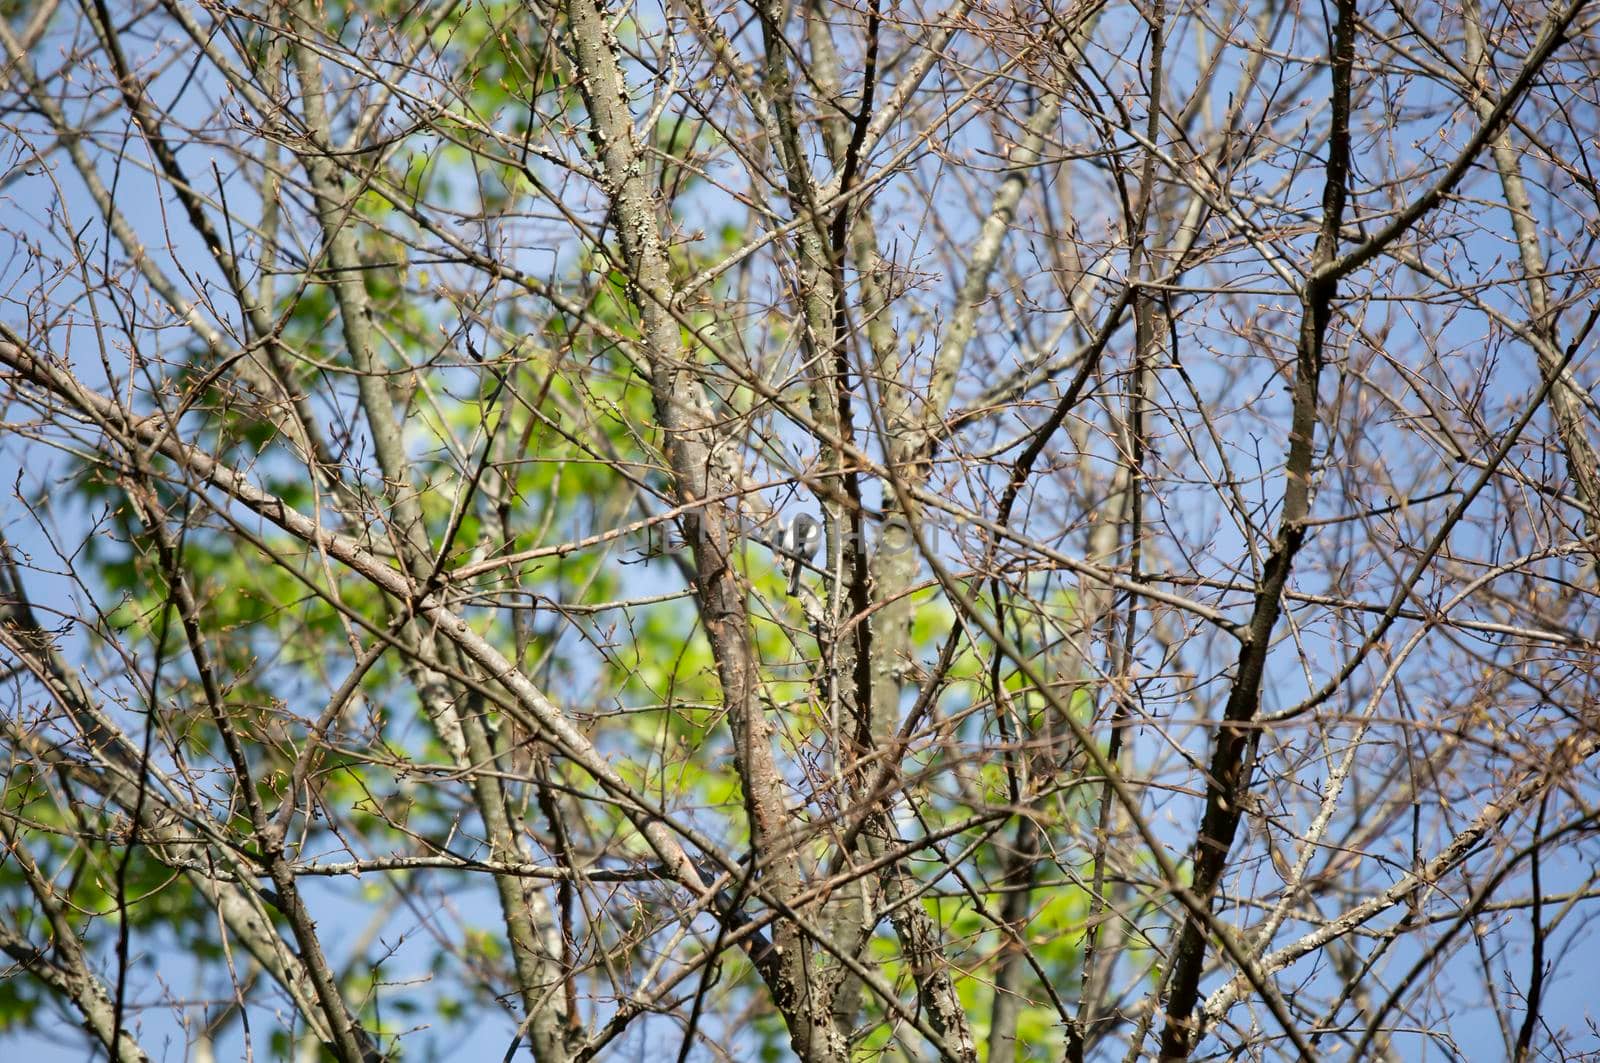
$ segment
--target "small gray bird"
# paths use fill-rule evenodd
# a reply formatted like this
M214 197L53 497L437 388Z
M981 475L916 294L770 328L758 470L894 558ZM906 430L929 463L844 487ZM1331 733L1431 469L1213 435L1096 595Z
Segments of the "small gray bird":
M800 577L805 563L815 555L823 537L822 525L809 513L800 513L782 528L776 545L779 553L789 560L790 572L788 594L792 597L798 594Z

